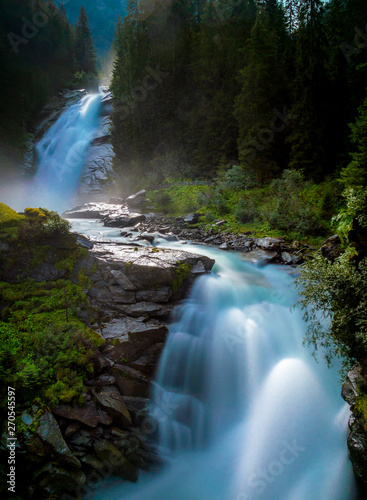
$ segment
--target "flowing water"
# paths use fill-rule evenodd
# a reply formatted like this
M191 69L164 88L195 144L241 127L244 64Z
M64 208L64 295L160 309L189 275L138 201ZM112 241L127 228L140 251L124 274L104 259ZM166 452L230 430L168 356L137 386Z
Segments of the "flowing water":
M290 308L298 301L292 277L283 269L272 266L260 268L242 261L238 255L204 247L186 245L184 249L205 254L216 259L214 272L197 280L188 300L177 310L162 356L152 395L151 412L159 425L159 451L166 463L162 470L143 474L137 484L124 484L121 480L111 479L93 493L93 500L339 500L351 500L357 498L353 473L348 457L346 441L349 406L341 399L336 366L329 371L321 356L318 364L302 344L305 328L300 311ZM104 228L92 221L74 221L74 228L90 235L102 235L118 239L119 230ZM183 248L180 244L160 240L159 245Z
M32 206L44 206L50 209L62 211L69 208L78 187L88 148L94 137L100 111L102 94L88 94L77 103L71 106L63 112L55 123L45 134L36 147L38 166L29 198L28 204Z

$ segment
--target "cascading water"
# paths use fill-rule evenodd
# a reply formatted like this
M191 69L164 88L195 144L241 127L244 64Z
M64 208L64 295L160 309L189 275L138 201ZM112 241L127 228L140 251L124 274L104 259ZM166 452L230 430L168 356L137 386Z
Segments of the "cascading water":
M178 311L163 352L153 392L151 411L159 426L159 451L168 464L158 472L142 474L137 484L123 484L117 479L111 479L92 494L94 500L285 500L350 500L358 498L346 444L347 424L349 409L340 396L337 369L329 370L321 358L318 365L302 343L305 327L300 311L290 309L297 299L290 276L274 267L257 268L240 260L238 256L210 249L186 246L188 250L204 253L216 259L215 274L198 278L189 298Z
M61 211L69 207L78 186L88 147L93 139L98 122L98 118L100 111L102 94L88 94L77 103L65 110L36 146L38 165L30 196L30 203L34 206L42 206Z

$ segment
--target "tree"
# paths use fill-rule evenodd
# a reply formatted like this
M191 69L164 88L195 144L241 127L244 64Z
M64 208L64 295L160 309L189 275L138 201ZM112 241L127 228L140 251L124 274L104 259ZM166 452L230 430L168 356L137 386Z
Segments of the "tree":
M359 110L359 114L355 123L350 125L351 133L351 142L356 145L357 151L351 152L352 161L341 172L341 180L346 187L352 187L361 188L367 186L367 96Z
M272 18L264 7L258 13L256 22L243 51L245 66L240 72L239 78L241 85L241 90L235 101L235 115L239 124L239 133L238 144L240 161L246 171L250 174L255 174L259 183L271 177L278 168L279 162L275 151L285 139L270 128L274 108L283 109L285 102L285 96L287 87L285 62L278 34L273 27Z
M75 30L75 46L76 68L79 71L83 71L88 74L97 74L96 61L96 56L92 37L86 12L84 7L82 4L79 17Z

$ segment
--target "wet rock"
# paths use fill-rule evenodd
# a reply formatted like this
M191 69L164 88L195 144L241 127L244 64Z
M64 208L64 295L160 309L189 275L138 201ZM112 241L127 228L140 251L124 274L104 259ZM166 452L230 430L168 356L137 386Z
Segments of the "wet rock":
M105 374L100 375L100 376L88 381L86 385L91 386L96 386L100 387L107 386L115 384L115 379L113 376Z
M82 471L73 469L69 470L54 465L50 463L46 465L33 476L33 480L36 480L38 488L42 490L48 497L59 496L62 498L69 494L73 499L80 498L83 491L83 487L86 483L86 477Z
M279 249L282 243L281 239L266 237L262 238L254 239L255 244L262 249L271 251Z
M97 408L95 404L91 400L85 404L85 407L72 407L68 405L61 405L57 407L53 410L53 413L64 418L71 420L75 420L90 427L96 427L100 423L106 425L113 423L111 417L106 413Z
M100 461L104 464L110 464L112 470L112 474L114 475L133 482L137 480L139 475L138 469L110 442L106 440L102 440L94 443L94 449L96 454Z
M67 439L71 437L73 435L80 429L81 425L81 423L77 422L73 422L67 427L64 433L65 439Z
M267 264L272 263L277 259L277 255L278 255L276 251L269 251L257 249L255 250L250 251L252 252L245 253L241 255L241 259L245 261L253 263L259 265L263 265Z
M291 264L292 262L292 256L287 252L282 252L281 255L282 261L286 264Z
M125 304L121 304L118 309L129 316L137 318L143 316L155 318L162 318L167 319L171 314L173 309L173 305L164 305L153 302L149 302L141 301L131 305Z
M59 462L74 467L80 468L80 462L73 454L67 445L61 433L61 431L55 419L52 414L47 411L39 418L39 425L35 433L39 437L42 442L47 455L49 455Z
M344 400L352 407L355 405L356 398L358 397L358 385L362 380L361 368L360 365L356 365L352 370L348 372L346 380L343 385L341 394Z
M123 399L120 393L116 387L112 386L106 387L95 387L91 389L92 394L94 395L95 399L100 406L117 422L123 426L127 426L131 425L131 417L127 409Z
M114 205L124 205L124 199L115 197L112 197L110 198L108 203Z
M163 349L164 345L163 343L156 343L149 348L140 358L132 362L131 363L131 367L139 370L150 376L154 375Z
M116 385L123 396L125 401L125 396L136 397L141 397L145 398L149 396L150 388L150 382L148 378L142 373L140 371L133 368L132 367L119 364L115 364L111 371L116 379Z
M141 206L145 200L146 196L146 190L142 190L137 193L128 197L125 201L125 202L129 208L137 208Z
M120 205L112 205L104 203L94 203L90 202L85 204L74 207L64 212L61 216L67 219L79 218L84 219L101 219L106 216L111 212L116 212L121 208Z
M133 226L139 222L144 221L146 217L142 214L127 212L129 213L123 213L121 210L116 212L111 213L104 217L103 222L106 227L129 227Z
M226 242L225 242L221 244L218 248L222 250L228 250L229 248Z

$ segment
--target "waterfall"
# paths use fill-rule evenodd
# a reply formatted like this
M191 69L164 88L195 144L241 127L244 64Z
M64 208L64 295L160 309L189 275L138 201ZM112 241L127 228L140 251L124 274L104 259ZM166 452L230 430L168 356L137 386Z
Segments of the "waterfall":
M36 146L38 164L31 191L29 204L33 206L42 206L61 211L69 207L77 190L83 167L88 147L93 139L98 122L101 104L101 94L88 94L77 103L65 110Z
M196 246L191 249L216 258L215 274L198 278L188 300L177 311L161 359L153 391L151 412L159 426L159 452L167 464L161 471L142 475L137 484L123 484L117 479L111 480L92 495L93 500L308 500L350 500L358 498L346 442L349 408L340 396L338 366L328 369L321 355L318 364L302 343L305 327L300 311L291 308L298 300L291 275L274 267L257 268L241 261L239 256Z

